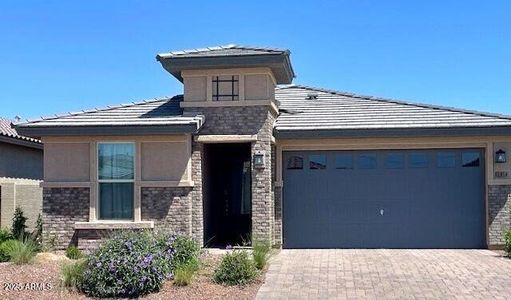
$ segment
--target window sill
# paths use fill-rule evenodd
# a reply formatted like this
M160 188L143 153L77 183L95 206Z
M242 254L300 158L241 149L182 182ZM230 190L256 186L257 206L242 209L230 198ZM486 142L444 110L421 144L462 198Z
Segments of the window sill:
M95 229L106 229L104 230L113 229L150 229L154 228L154 221L141 221L137 222L123 221L95 221L93 222L75 222L74 227L76 230Z

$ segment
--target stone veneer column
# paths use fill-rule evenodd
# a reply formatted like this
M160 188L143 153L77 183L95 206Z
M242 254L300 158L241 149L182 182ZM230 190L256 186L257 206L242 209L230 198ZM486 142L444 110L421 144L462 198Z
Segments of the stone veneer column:
M497 248L504 245L504 237L505 231L511 228L511 185L490 185L488 188L488 222L489 238L488 243L490 248Z
M273 204L272 159L271 151L272 145L273 124L277 114L267 105L259 106L217 107L186 107L184 112L201 112L206 118L204 125L201 129L199 135L257 135L257 140L251 144L252 155L257 151L265 151L265 167L261 169L252 168L252 236L256 238L262 238L273 241L274 208ZM203 173L203 144L193 142L192 165L194 187L192 193L192 234L198 241L203 241L203 185L202 178L207 175Z
M191 193L192 215L192 236L202 247L204 244L204 233L203 228L204 224L203 219L203 179L202 181L203 173L203 144L192 141L192 179L194 183L193 189Z

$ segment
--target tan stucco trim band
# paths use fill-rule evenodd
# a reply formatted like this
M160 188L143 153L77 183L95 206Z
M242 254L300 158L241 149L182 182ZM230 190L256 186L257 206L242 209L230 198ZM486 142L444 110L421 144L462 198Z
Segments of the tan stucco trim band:
M93 222L75 222L74 229L78 230L95 229L102 229L106 230L115 229L150 229L154 228L154 221L138 221L134 222L126 221L95 221Z
M234 107L255 106L270 106L275 113L278 113L278 109L276 105L273 100L245 100L241 101L199 101L181 102L180 105L182 108L197 107Z
M257 135L198 135L200 136L195 136L194 138L196 142L205 143L236 143L253 142L257 141Z
M92 186L91 182L41 182L39 187L46 188L72 188L76 187L77 188L84 187L89 188Z
M191 181L140 181L142 182L137 182L137 183L141 188L146 187L193 187L195 182Z

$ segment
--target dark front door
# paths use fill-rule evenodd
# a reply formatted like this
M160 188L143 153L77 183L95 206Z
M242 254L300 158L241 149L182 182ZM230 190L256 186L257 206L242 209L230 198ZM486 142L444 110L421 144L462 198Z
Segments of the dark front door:
M285 152L283 158L284 185L283 190L283 234L284 248L485 248L484 157L481 149L443 149L435 150L344 151Z
M204 200L205 218L205 242L207 246L216 246L223 247L229 245L242 245L250 242L251 220L251 167L250 160L251 154L250 144L213 144L205 146L205 164L204 175L206 196Z

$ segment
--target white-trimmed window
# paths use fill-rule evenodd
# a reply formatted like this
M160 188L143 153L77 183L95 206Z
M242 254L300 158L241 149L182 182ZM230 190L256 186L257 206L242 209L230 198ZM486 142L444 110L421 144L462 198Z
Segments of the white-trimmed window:
M114 142L112 143L98 143L97 153L98 161L98 219L103 220L133 220L134 216L134 172L135 144L128 142Z

